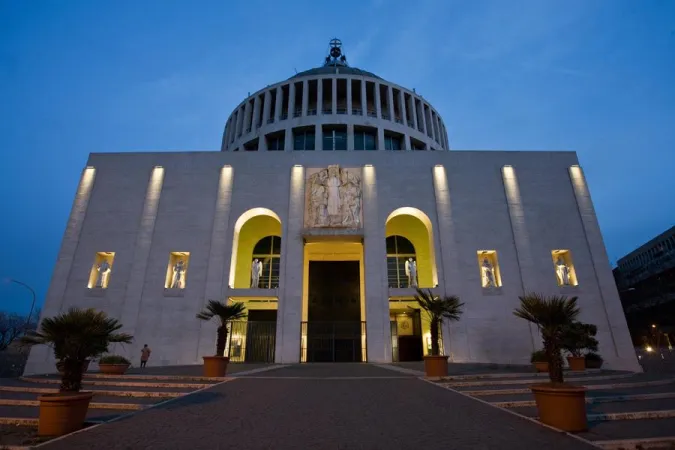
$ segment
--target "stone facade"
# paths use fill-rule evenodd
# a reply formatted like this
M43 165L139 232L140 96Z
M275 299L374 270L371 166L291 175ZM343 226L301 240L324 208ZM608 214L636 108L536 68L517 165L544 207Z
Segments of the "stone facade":
M51 316L71 306L100 308L121 319L127 330L136 336L134 344L115 351L135 357L146 342L153 348L153 364L194 364L213 351L214 326L194 319L206 299L262 294L247 290L228 287L235 221L250 208L268 208L278 215L282 223L281 284L273 293L278 299L276 362L288 363L300 361L300 328L303 292L304 169L336 164L342 167L364 167L363 184L363 237L368 362L391 362L388 297L407 293L408 289L390 289L386 281L385 221L391 212L404 206L422 210L432 221L439 294L457 294L467 304L461 321L443 328L445 351L457 362L528 363L530 352L540 344L534 329L511 313L523 292L578 295L583 320L597 324L601 352L608 368L639 369L635 357L588 190L574 152L334 152L329 154L318 152L216 152L92 154L76 196L42 315ZM168 295L164 286L168 253L179 250L190 252L189 280L181 295ZM476 259L476 249L497 249L503 286L487 293L482 287ZM116 252L109 287L101 292L86 288L94 254L101 251ZM558 287L551 259L551 249L571 249L579 286ZM50 371L54 364L46 349L33 349L26 373ZM503 166L511 166L507 177Z

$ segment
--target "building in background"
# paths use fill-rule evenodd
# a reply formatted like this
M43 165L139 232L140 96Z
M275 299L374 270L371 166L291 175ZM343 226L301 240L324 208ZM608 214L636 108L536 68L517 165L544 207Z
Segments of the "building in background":
M216 325L194 319L208 298L246 303L248 320L232 323L226 353L231 360L288 363L320 361L364 361L380 363L421 359L431 347L428 318L413 299L416 287L428 288L438 295L458 295L466 305L460 322L444 324L439 344L454 362L529 363L531 352L542 346L537 330L512 314L524 292L579 296L582 321L597 324L600 350L608 368L639 370L586 182L575 152L450 151L445 121L428 100L416 92L349 65L338 40L332 40L322 65L257 91L238 104L226 122L220 151L91 154L80 181L42 314L49 317L72 306L101 308L120 320L136 342L113 351L135 357L144 343L153 347L152 365L200 364L202 356L214 354ZM32 348L26 373L53 371L55 363L47 349Z
M674 226L618 260L617 266L613 271L633 340L636 345L663 346L670 345L675 332L675 226Z

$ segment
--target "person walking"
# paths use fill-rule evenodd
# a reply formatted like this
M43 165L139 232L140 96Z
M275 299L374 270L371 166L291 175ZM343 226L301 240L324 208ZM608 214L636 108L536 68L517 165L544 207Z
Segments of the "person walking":
M146 367L146 365L151 353L151 349L149 348L147 344L145 344L141 351L141 362L140 367L142 368Z

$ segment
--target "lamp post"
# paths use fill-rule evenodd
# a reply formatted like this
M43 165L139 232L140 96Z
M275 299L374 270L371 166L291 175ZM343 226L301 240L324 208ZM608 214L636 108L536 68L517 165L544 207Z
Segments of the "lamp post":
M10 278L6 278L7 282L9 282L17 284L22 286L26 288L31 292L32 296L32 299L31 308L26 322L28 326L30 323L36 300L36 294L34 290L28 285L25 283L15 279Z

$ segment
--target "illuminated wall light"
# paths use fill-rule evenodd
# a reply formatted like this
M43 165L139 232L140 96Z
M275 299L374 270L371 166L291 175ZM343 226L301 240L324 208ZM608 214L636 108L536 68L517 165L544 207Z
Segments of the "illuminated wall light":
M369 168L369 167L373 167L373 165L371 164L365 164L364 167Z
M296 164L292 167L296 168L300 168L303 166L299 164Z

